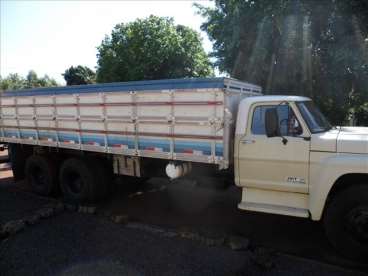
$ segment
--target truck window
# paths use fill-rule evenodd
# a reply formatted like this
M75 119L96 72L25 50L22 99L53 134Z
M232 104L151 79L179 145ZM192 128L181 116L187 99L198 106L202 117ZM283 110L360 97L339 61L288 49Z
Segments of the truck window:
M302 129L300 124L295 114L289 105L279 105L275 106L266 105L264 106L257 106L254 110L252 120L252 124L251 128L252 134L259 135L266 135L265 126L265 116L266 110L272 108L276 108L278 114L279 120L280 132L282 136L296 136L302 134Z
M305 120L312 133L318 133L330 130L332 126L320 111L313 103L312 101L306 101L304 102L297 102L297 105L299 109L301 114Z

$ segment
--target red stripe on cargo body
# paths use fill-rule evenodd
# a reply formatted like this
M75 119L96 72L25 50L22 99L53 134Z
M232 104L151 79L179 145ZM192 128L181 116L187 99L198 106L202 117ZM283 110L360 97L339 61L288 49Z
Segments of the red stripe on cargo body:
M54 141L54 139L53 138L43 137L39 137L39 140L44 141Z
M100 145L98 144L100 143L96 142L90 141L92 142L88 142L85 144L92 145L98 145L96 144Z
M75 104L77 103L59 104L22 104L2 105L3 108L18 107L79 107L93 107L116 106L157 106L170 105L168 106L177 105L221 105L224 103L221 101L182 101L180 102L127 102L105 103L83 103Z

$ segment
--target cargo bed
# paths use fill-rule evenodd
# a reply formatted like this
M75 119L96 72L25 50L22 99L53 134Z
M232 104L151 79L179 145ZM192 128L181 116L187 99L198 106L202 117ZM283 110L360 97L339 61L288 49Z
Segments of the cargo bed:
M223 169L228 167L232 161L233 123L236 117L238 103L242 98L261 94L261 87L227 78L205 78L203 79L183 79L131 82L44 88L4 92L0 99L0 142L17 143L115 154L218 164Z

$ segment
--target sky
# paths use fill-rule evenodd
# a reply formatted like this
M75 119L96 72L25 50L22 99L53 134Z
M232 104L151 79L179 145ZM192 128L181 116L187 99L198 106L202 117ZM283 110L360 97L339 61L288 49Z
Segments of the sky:
M109 35L116 24L129 22L139 18L144 18L152 15L173 17L176 24L186 25L198 31L203 39L203 45L206 52L212 51L212 46L206 34L200 30L200 26L204 19L195 13L194 2L207 6L213 6L212 2L206 1L180 1L176 0L170 1L64 1L47 0L37 1L0 0L0 75L4 77L11 73L18 73L25 76L30 69L35 70L40 77L46 74L61 84L66 84L61 74L72 65L85 65L95 70L97 60L96 56L97 52L96 47L99 46L105 35Z

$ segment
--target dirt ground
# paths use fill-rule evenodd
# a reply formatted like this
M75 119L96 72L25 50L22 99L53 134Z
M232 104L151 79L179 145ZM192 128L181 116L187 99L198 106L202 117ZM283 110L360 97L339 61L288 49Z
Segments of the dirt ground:
M127 178L119 178L116 182L116 189L111 197L95 206L95 215L76 212L66 211L46 219L41 219L36 225L26 226L19 232L0 241L0 267L1 275L136 275L316 275L362 275L368 271L367 266L353 262L337 254L327 241L320 224L307 220L288 217L240 211L236 208L240 198L240 192L235 186L225 189L218 189L205 187L189 181L174 184L163 178L154 178L142 184ZM0 224L16 220L22 220L46 205L61 201L62 197L49 199L33 195L24 181L13 183L10 170L0 170Z

